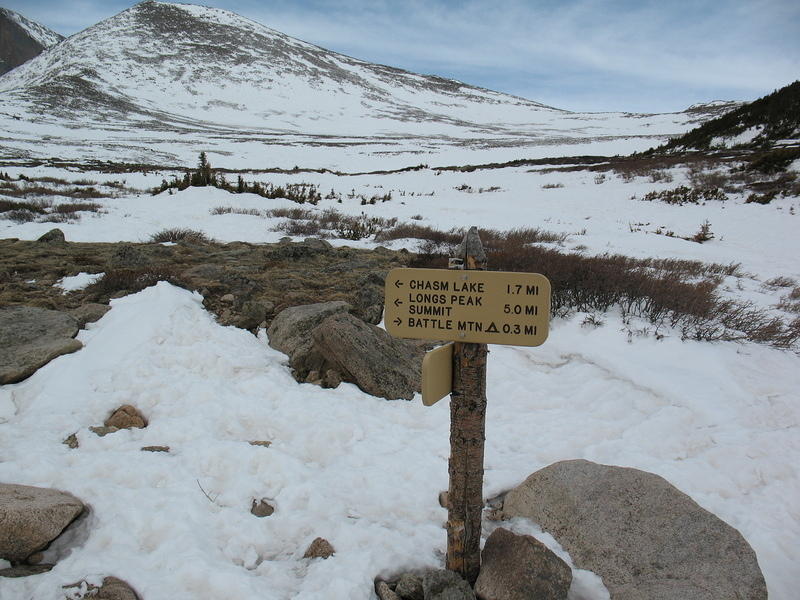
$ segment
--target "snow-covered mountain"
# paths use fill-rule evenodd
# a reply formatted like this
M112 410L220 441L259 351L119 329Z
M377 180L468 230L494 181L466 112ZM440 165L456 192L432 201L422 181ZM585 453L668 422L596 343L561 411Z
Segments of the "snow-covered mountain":
M11 10L0 7L0 74L5 73L38 55L44 50L57 44L64 39L61 35L38 23L34 22Z
M620 153L656 146L669 136L682 133L707 117L699 110L667 115L572 113L520 98L429 75L420 75L351 58L295 39L227 11L199 6L146 1L75 35L0 79L0 97L3 107L0 123L7 133L7 157L98 158L142 162L193 161L199 147L272 165L291 166L299 160L287 147L302 146L304 163L320 166L342 164L342 154L375 157L399 154L402 165L423 162L418 155L466 150L497 159L589 153Z

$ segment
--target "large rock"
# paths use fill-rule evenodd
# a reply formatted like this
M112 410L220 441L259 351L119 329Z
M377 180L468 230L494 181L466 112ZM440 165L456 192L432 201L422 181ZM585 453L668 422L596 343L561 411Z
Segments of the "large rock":
M85 588L88 593L80 596L94 600L141 600L134 589L126 582L116 577L110 576L104 578L100 587L91 584L85 581L81 581L64 587L64 589L77 588L75 589Z
M358 282L358 290L355 296L353 313L366 322L377 325L381 321L383 313L384 297L384 289L387 272L370 272L364 275Z
M352 308L348 303L341 301L328 302L290 307L283 310L275 317L267 331L270 346L288 355L292 368L299 371L306 367L306 372L302 376L306 376L309 370L306 366L310 359L308 355L312 352L313 344L311 333L317 326L330 316L338 313L347 312Z
M634 469L602 465L583 460L572 460L553 464L533 474L521 485L506 495L502 512L504 518L527 517L553 535L570 554L577 567L593 571L601 576L613 600L719 600L735 598L741 600L761 600L767 598L766 585L753 550L738 531L698 505L688 496L657 475Z
M314 346L318 352L341 376L342 380L354 383L362 390L372 395L389 399L411 399L416 391L420 391L423 349L415 344L393 338L382 329L367 323L348 313L341 313L329 317L313 330Z
M70 494L52 489L0 483L0 557L15 563L23 561L33 554L47 547L84 509L82 502Z
M289 307L277 315L268 330L269 345L287 354L296 379L335 388L341 380L354 383L367 393L389 399L409 399L420 389L421 363L426 346L392 338L385 331L350 314L351 305L340 301Z
M527 600L533 598L540 600L566 600L572 580L571 568L543 544L532 536L515 534L505 528L498 528L488 537L481 555L481 570L475 586L476 596L482 600Z
M65 243L65 236L62 230L56 228L47 232L37 239L37 242L44 243Z
M423 578L423 584L424 600L475 600L475 594L468 582L463 579L459 574L452 571L444 570L431 570L426 572Z
M16 306L0 309L0 384L16 383L26 378L51 360L61 355L77 351L82 347L82 343L74 338L78 331L78 321L71 315L57 311L27 306Z

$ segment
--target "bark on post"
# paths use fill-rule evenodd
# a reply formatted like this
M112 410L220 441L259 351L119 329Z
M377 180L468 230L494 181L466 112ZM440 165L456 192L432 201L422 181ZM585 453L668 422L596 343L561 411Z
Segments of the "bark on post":
M480 553L483 471L485 432L487 344L458 343L454 345L453 362L453 383L450 406L451 418L448 507L446 568L458 573L473 586L480 571ZM470 269L486 269L486 258L476 227L471 227L450 262L450 268Z

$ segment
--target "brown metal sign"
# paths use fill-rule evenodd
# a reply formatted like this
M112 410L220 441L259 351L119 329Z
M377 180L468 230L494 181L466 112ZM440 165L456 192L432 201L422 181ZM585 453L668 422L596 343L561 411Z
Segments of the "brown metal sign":
M551 287L548 279L541 274L471 270L450 270L397 268L388 273L385 286L385 315L384 322L387 332L396 337L404 338L527 346L540 346L548 337Z

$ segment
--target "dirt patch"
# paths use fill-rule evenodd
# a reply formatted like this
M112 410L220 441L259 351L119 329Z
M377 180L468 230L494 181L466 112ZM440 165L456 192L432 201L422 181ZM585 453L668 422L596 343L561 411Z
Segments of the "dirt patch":
M174 245L117 243L68 243L52 244L3 238L0 242L0 306L26 305L59 310L74 309L90 303L107 304L110 299L137 291L162 280L202 293L205 307L215 313L222 324L254 329L259 325L270 323L275 314L290 306L335 300L342 300L355 304L363 275L369 272L385 272L395 267L407 265L411 255L404 251L396 252L380 248L370 251L346 247L336 248L321 240L313 239L295 243L286 241L276 244L220 243L179 243ZM82 273L106 273L106 277L85 289L66 293L54 285L61 278ZM135 264L121 264L120 257L136 256Z

